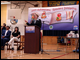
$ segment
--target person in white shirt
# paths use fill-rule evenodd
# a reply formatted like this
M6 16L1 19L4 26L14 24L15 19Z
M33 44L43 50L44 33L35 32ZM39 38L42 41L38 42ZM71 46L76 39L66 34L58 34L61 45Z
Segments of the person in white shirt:
M8 26L7 25L6 30L3 31L1 35L1 50L4 50L5 43L9 41L10 39L11 31L9 29L11 28Z

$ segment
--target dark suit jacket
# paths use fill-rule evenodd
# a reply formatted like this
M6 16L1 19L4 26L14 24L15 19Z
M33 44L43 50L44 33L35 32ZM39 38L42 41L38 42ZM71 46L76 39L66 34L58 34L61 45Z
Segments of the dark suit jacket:
M27 25L32 25L36 25L41 28L41 20L40 19L35 21L37 22L34 24L34 22L33 20L31 24L27 23Z
M9 29L5 37L6 38L10 39L11 31ZM5 29L4 31L3 31L1 36L4 36L6 31Z

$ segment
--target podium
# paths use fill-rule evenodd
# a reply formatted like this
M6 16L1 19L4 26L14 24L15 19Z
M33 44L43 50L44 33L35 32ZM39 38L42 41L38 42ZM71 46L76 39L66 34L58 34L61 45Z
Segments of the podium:
M24 53L35 53L33 54L38 53L39 53L39 45L40 33L40 28L37 26L25 26L25 35L24 48Z

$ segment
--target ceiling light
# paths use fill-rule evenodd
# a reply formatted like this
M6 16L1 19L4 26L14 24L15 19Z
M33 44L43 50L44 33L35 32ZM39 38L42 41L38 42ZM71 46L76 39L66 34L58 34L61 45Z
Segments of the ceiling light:
M11 4L11 2L1 2L1 4Z

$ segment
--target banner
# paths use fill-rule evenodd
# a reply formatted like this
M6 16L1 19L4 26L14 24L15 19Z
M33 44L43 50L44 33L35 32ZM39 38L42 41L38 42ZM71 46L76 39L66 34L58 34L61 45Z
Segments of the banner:
M77 1L62 1L61 5L76 5L77 3Z
M62 2L60 1L48 1L48 6L60 6Z
M38 14L39 16L38 20L39 19L41 19L42 23L42 25L41 29L44 30L42 29L47 30L79 30L79 5L68 5L70 6L65 6L51 7L45 7L33 8L29 8L28 11L28 22L30 23L32 19L33 16L31 15L34 13ZM43 22L44 20L44 24L43 26ZM43 27L44 25L44 29Z
M77 1L48 1L48 6L58 6L69 5L76 5L77 3Z

